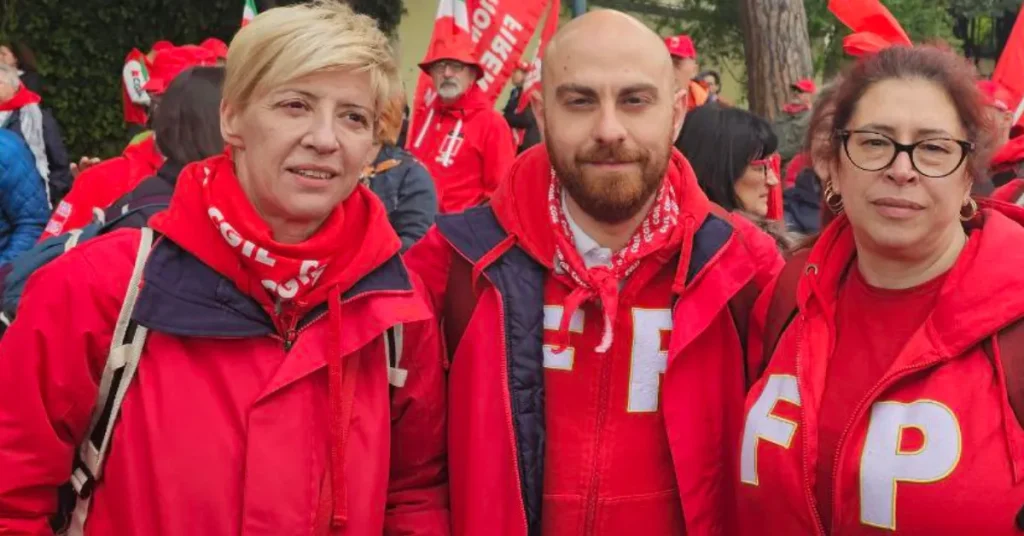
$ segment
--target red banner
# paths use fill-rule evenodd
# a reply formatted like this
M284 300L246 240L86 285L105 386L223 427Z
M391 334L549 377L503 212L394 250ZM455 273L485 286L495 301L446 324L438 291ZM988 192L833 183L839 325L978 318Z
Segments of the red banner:
M484 75L476 82L491 102L495 103L510 78L534 33L547 4L547 0L440 0L438 12L429 50L433 48L433 43L451 31L469 31L476 48L475 55ZM420 133L414 128L420 117L429 112L428 108L435 97L430 76L420 73L411 111L408 143L416 146Z
M549 4L539 46L527 75L516 111L518 113L522 113L528 105L533 93L540 88L543 54L548 43L556 32L558 28L560 12L560 0L551 0Z
M1011 109L1015 110L1014 121L1018 122L1021 117L1022 105L1024 105L1024 60L1024 18L1019 13L1014 26L996 66L991 79L998 83L1011 92L1014 98L1013 102L1009 103Z
M537 27L545 9L546 0L475 0L475 5L470 11L470 23L473 40L476 44L479 61L484 73L478 84L488 97L491 102L495 102L513 73Z
M858 56L876 52L888 46L897 45L911 46L912 42L899 23L887 8L878 0L829 0L828 9L845 25L855 33L844 38L844 49L849 55Z

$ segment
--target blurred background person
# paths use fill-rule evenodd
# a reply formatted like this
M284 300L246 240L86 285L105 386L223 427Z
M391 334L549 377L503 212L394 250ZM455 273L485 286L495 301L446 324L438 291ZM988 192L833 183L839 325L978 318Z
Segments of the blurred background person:
M0 264L8 263L21 253L31 248L41 232L49 214L49 209L43 184L35 167L32 155L22 139L15 133L0 128Z
M774 188L779 188L779 178L772 162L779 142L767 121L745 110L710 103L689 112L676 145L693 167L701 188L710 200L730 212L741 214L759 224L783 246L789 246L791 237L786 235L783 228L768 221L769 200Z
M39 73L34 53L23 41L6 41L0 40L0 64L9 66L17 70L22 83L31 91L38 94L42 93L44 89L44 80Z
M377 142L372 150L376 153L370 166L364 171L362 179L380 199L386 208L389 221L401 240L403 253L423 236L433 223L438 210L438 200L433 180L426 168L409 153L396 144L403 124L406 97L404 91L398 90L386 104L381 115L381 126Z

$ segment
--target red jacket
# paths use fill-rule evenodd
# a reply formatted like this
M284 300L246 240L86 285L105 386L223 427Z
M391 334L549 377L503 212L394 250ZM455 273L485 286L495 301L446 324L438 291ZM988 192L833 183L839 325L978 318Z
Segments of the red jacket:
M482 203L490 197L516 157L516 146L510 129L503 116L493 109L481 90L474 84L465 94L452 104L444 104L438 96L425 113L417 114L422 118L422 125L417 124L414 132L409 133L408 149L428 170L436 183L441 213L457 212Z
M87 225L93 220L93 208L104 209L132 190L143 180L154 175L163 163L164 159L156 145L155 138L151 136L136 144L129 145L120 156L106 160L84 171L76 178L70 191L57 207L40 238L41 241Z
M540 532L544 477L546 421L567 408L545 405L543 355L544 285L552 265L554 241L545 203L537 197L538 183L546 185L548 164L545 147L538 146L522 154L490 205L439 219L437 227L407 253L406 261L425 279L436 307L442 307L444 293L469 289L446 289L453 253L475 262L477 304L451 365L449 376L449 458L453 533L463 535L521 536ZM687 226L682 251L671 259L668 286L674 299L667 350L667 370L661 378L659 398L682 512L689 534L734 534L735 480L728 461L736 457L744 385L741 347L727 302L750 282L764 285L782 265L773 241L739 217L734 223L710 214L711 206L691 174L685 184L678 184L682 225ZM621 429L607 441L628 441L630 435ZM690 168L681 155L674 151L673 166ZM628 473L615 471L621 487L628 487ZM608 460L628 468L630 459Z
M990 197L997 200L1007 202L1013 204L1022 204L1022 195L1024 195L1024 179L1017 178L1011 180L1002 186L993 191Z
M133 318L150 329L137 375L125 397L102 479L95 490L85 531L86 535L290 535L327 534L331 505L328 462L336 445L329 445L327 359L358 360L347 446L342 455L347 494L345 528L332 534L362 535L401 534L445 535L449 533L444 462L444 381L436 326L419 294L421 287L395 256L343 295L339 353L326 350L330 320L315 311L288 352L259 306L216 273L165 238L153 247ZM138 230L123 230L89 241L42 268L29 280L18 316L0 343L0 510L0 534L51 534L46 518L55 510L56 488L70 477L73 448L83 439L138 244ZM396 323L406 323L401 367L409 370L405 387L390 388L381 333Z
M838 449L833 487L832 526L822 532L814 499L818 443L818 410L834 337L835 304L841 277L855 256L853 233L847 218L841 216L826 228L811 253L796 294L799 312L781 337L766 372L748 394L740 464L740 516L744 535L828 534L869 536L885 533L943 535L981 534L994 536L1020 533L1014 521L1024 504L1024 433L1008 402L998 351L992 357L981 347L1001 329L1024 315L1024 293L1011 291L1024 285L1024 251L1014 245L1024 242L1024 209L996 204L982 210L983 224L971 232L972 248L961 255L949 273L930 316L900 352L889 371L857 407ZM904 453L901 441L905 428L916 428L925 438L924 446ZM754 311L753 333L763 325L769 291L765 292Z

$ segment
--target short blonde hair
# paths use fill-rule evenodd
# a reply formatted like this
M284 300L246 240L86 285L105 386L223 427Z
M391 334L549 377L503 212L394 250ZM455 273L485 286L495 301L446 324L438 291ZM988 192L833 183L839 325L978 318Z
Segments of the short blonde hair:
M231 41L227 59L223 98L227 104L245 108L255 96L262 95L287 82L318 72L337 70L369 73L377 123L383 109L398 83L397 66L390 42L371 17L354 13L350 7L336 0L320 0L310 3L270 9L260 14L237 33Z

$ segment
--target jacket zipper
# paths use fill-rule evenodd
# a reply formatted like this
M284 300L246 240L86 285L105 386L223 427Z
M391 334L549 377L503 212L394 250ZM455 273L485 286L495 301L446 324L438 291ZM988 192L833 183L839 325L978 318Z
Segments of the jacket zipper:
M591 480L587 495L586 528L585 534L595 534L595 528L598 503L598 494L600 482L600 459L599 450L602 443L602 432L606 418L611 367L610 350L603 358L601 373L598 403L597 427L593 444L591 475Z
M324 311L311 318L306 324L300 327L296 327L299 322L297 319L292 328L288 329L283 336L275 333L273 336L283 341L284 348L286 352L292 348L297 340L298 336L315 323L327 316L328 312ZM406 293L409 291L394 291L380 290L361 294L358 296L344 300L342 300L342 304L349 303L353 300L368 296L387 294ZM277 313L281 314L281 306L279 301L275 306Z
M507 336L505 332L505 324L504 301L498 292L498 310L499 324L502 336L501 352L503 365L501 369L501 376L504 388L508 390L509 383L508 362L508 354L504 343ZM523 495L523 485L517 462L517 469L514 473L517 489L521 491L518 496L520 503L523 524L528 534L530 530L526 509L526 499ZM512 439L512 452L519 452L515 440L515 426L511 412L512 407L511 392L507 392L510 412L506 413L506 423ZM472 266L474 262L452 246L452 250ZM486 273L480 273L494 288L494 283ZM542 452L541 457L546 455Z
M814 497L810 475L811 466L808 454L809 436L805 418L801 428L802 442L802 453L805 499L813 515L813 520L818 534L824 536L825 532L821 516ZM807 325L807 320L803 315L798 313L800 317L800 328L797 333L796 376L798 380L802 378L801 355L803 349L804 335ZM807 408L803 400L801 400L801 412L806 414Z
M862 413L870 401L874 399L879 391L911 372L924 369L942 361L942 356L924 362L904 367L882 378L858 403L852 417L848 422L837 445L832 475L832 501L833 505L832 516L832 534L837 534L837 515L839 503L836 499L838 490L839 463L847 437L853 427L860 419Z

